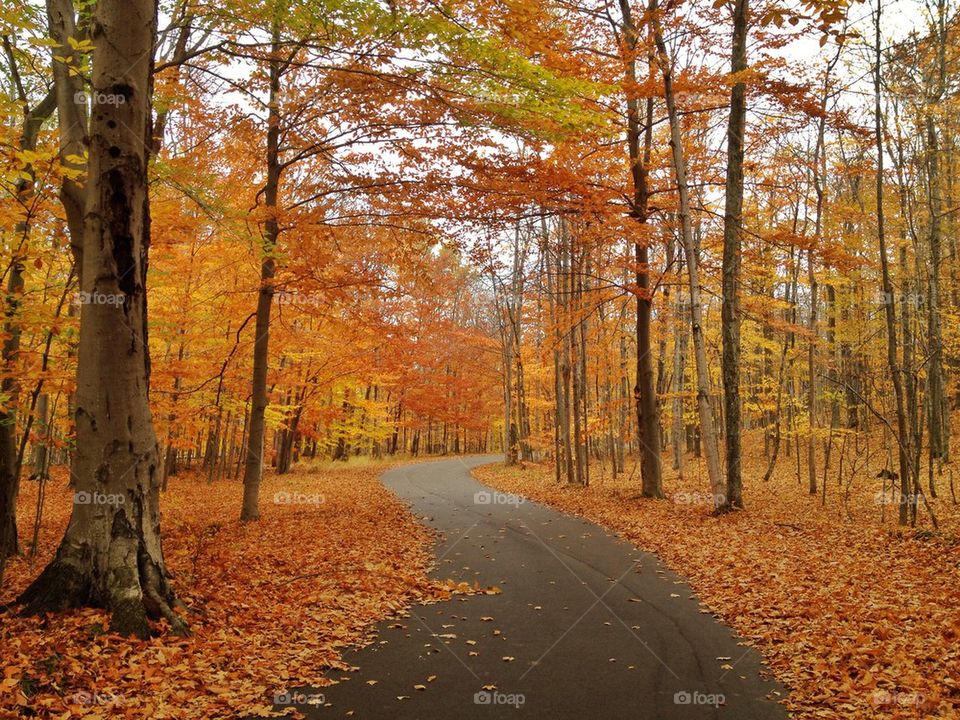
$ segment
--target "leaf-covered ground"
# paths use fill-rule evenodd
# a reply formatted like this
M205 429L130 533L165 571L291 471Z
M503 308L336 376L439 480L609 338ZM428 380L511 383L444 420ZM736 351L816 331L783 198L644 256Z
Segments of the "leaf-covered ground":
M110 718L129 717L176 718L219 718L269 712L274 694L293 687L325 685L324 670L346 667L340 658L343 648L369 639L371 624L416 602L446 599L466 588L427 579L433 537L376 479L383 466L324 469L263 479L260 522L241 524L238 519L243 485L237 482L207 482L191 477L174 477L162 499L165 555L179 596L190 608L191 637L183 639L165 632L144 643L105 633L109 618L101 611L79 610L41 618L0 616L0 717ZM69 516L72 498L61 471L49 485L36 562L18 557L7 568L0 604L10 602L51 559ZM22 538L30 538L37 483L25 482L19 505Z
M745 463L746 510L720 517L711 516L703 469L690 457L686 481L669 472L665 474L666 501L639 499L639 477L629 472L617 480L595 476L587 489L556 486L550 468L528 464L524 470L489 464L473 471L480 481L581 516L616 531L642 549L656 553L668 566L686 577L704 604L764 655L773 672L791 691L787 704L796 718L959 718L960 712L960 514L943 477L940 499L933 502L942 530L932 538L911 530L901 533L895 525L896 506L878 503L882 482L863 470L839 487L831 472L825 507L796 481L795 458L782 457L777 474L766 484L761 482L766 463L759 457ZM917 528L930 526L923 516Z

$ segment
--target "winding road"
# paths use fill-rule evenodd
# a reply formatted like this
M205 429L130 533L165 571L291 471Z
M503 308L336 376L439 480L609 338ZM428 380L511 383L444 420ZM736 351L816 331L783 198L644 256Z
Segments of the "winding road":
M339 683L322 689L323 705L297 705L310 718L354 717L363 720L492 720L522 716L546 720L633 720L717 718L772 720L789 716L777 701L786 690L763 676L760 655L739 643L731 630L703 611L684 580L661 565L655 556L641 552L593 524L517 497L494 492L471 478L469 468L495 460L488 455L407 465L384 473L383 482L443 537L436 550L436 576L501 588L501 594L461 597L445 603L411 608L410 617L379 624L379 642L346 654L346 661L359 667L359 672L331 674Z

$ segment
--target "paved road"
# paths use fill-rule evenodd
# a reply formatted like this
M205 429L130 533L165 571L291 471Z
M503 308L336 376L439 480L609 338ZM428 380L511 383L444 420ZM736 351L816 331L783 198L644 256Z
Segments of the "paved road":
M345 656L360 672L334 675L343 681L322 690L326 705L300 708L311 718L353 717L362 720L493 720L523 716L539 720L631 720L721 718L741 720L787 718L786 710L774 700L785 695L783 688L762 678L759 654L740 645L730 630L702 611L685 582L662 566L654 555L642 553L593 524L517 498L496 493L470 478L469 468L493 460L489 456L447 460L400 467L384 474L383 482L445 537L437 548L437 576L501 587L502 595L466 597L435 605L413 607L409 618L381 623L380 642Z

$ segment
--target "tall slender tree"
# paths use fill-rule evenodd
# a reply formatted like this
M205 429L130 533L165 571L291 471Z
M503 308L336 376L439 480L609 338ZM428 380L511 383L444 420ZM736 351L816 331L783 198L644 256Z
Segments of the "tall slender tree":
M281 35L282 3L277 3L271 25L271 41L268 68L267 137L265 161L266 167L266 178L262 194L266 216L262 228L261 266L260 285L257 298L251 391L251 402L243 478L244 489L241 513L241 520L256 520L259 516L259 489L262 476L265 415L268 399L267 381L271 312L274 295L274 278L277 270L274 254L280 232L278 199L282 167L280 159L281 112L281 75L290 62L282 57Z
M651 20L657 52L657 61L662 75L670 129L670 145L679 201L679 213L682 239L688 274L691 311L691 336L694 348L698 407L704 456L706 460L708 476L715 507L719 508L725 501L725 489L720 466L716 427L711 399L710 382L704 334L699 255L699 249L694 240L686 161L673 77L673 62L668 53L662 29L658 0L651 0Z
M637 222L636 238L633 242L636 286L636 332L637 340L636 381L634 390L640 450L642 494L646 497L663 498L660 424L654 380L653 353L651 338L652 289L650 279L649 229L647 223L649 216L648 166L651 158L653 98L647 98L645 123L640 118L640 102L637 96L637 55L640 50L639 33L633 18L629 0L620 0L625 62L625 85L627 112L627 127L626 134L630 165L631 190L630 214Z
M727 162L723 232L722 283L722 372L723 376L726 465L726 494L720 509L743 508L741 469L742 463L741 432L742 417L740 393L740 350L741 324L739 294L741 259L741 235L742 231L744 138L746 126L746 84L741 76L735 80L732 89L727 134ZM735 76L747 70L748 0L735 0L733 12L733 31L731 65L731 74Z

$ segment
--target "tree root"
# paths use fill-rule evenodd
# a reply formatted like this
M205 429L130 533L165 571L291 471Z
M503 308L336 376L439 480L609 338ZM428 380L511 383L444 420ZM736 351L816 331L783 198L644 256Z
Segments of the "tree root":
M41 574L16 600L21 607L20 615L37 615L79 607L97 607L111 612L110 630L119 634L145 639L150 636L149 620L167 619L174 634L182 636L189 635L189 624L172 609L179 602L157 565L140 542L137 562L134 567L111 568L104 577L97 575L89 565L81 565L61 550Z
M173 634L187 637L190 633L188 623L172 609L179 602L169 585L159 572L157 567L145 553L141 553L141 574L145 580L143 587L145 600L144 604L148 607L155 618L164 617L169 623Z

